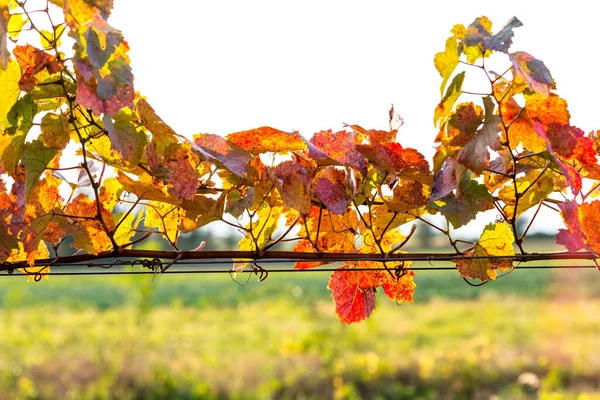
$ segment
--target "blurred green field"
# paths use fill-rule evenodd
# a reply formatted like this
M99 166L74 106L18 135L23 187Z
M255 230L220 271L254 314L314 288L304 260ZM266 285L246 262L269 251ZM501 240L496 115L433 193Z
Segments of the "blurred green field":
M271 274L265 282L258 282L254 275L244 287L232 282L228 275L158 275L152 284L149 276L57 277L38 283L28 282L22 277L0 277L0 399L217 399L323 398L342 399L378 398L383 399L491 398L600 399L600 278L596 270L517 270L495 282L477 288L466 285L455 272L416 272L417 290L414 303L398 306L379 295L379 303L370 320L349 326L338 324L328 289L326 273L301 273Z

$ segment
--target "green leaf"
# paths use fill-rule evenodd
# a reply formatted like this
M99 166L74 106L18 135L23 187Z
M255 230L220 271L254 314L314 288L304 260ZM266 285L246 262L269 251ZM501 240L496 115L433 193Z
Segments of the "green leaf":
M38 139L42 141L46 146L60 149L64 149L70 140L69 130L69 126L65 117L61 114L56 114L48 113L42 118L41 125L41 133Z
M439 210L453 226L455 229L465 225L475 218L478 213L488 210L493 208L493 199L487 188L484 184L480 184L474 180L470 180L467 185L461 187L460 195L451 194L443 198L432 203L431 208Z
M465 76L465 72L463 71L455 76L452 81L447 90L445 95L441 101L436 108L434 114L434 126L441 127L440 120L445 120L445 118L451 114L454 105L457 100L462 92L462 86Z
M26 171L26 199L28 199L39 178L45 170L49 162L59 153L59 149L45 146L40 140L35 140L31 142L25 143L21 159Z
M443 79L440 89L440 95L444 95L444 91L447 82L458 64L460 60L460 54L458 48L458 43L454 36L447 39L446 44L445 51L437 53L434 58L434 64Z
M38 111L37 105L31 95L27 94L20 99L13 105L8 114L7 117L9 124L8 131L11 135L20 132L26 135L33 125L33 120Z
M131 168L138 165L141 159L147 143L147 137L144 131L133 123L131 110L125 108L120 110L114 119L107 115L104 115L103 120L104 126L108 133L110 140L112 149L119 153L124 161L128 163Z
M0 164L5 171L13 178L17 175L17 170L23 149L26 133L21 132L11 135L6 131L0 131Z

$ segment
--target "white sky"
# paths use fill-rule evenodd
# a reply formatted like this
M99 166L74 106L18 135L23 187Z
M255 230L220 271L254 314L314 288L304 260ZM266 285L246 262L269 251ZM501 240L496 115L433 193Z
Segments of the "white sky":
M569 101L572 123L587 131L600 128L597 97L600 92L600 82L596 77L600 62L598 48L600 36L594 2L574 1L549 2L531 1L345 1L169 1L147 0L143 2L117 0L109 23L122 31L130 44L136 89L144 94L160 115L181 134L206 132L223 134L268 125L285 130L295 129L308 136L321 129L341 129L343 122L360 124L368 128L386 128L388 108L392 102L406 121L400 137L401 144L419 149L428 156L432 156L435 131L432 122L433 110L439 101L441 80L432 62L435 52L442 51L452 25L457 23L470 24L476 16L487 15L498 31L514 14L525 24L516 30L512 51L524 50L545 62L557 82L558 92Z
M201 132L224 134L266 125L285 130L298 130L307 137L322 129L342 129L342 122L359 124L367 128L386 129L388 108L392 102L406 121L399 138L404 146L416 148L431 159L436 132L432 122L433 111L440 99L440 77L433 65L434 54L442 50L453 24L469 25L477 16L486 15L491 19L497 32L512 16L517 16L525 26L516 29L512 51L524 50L546 63L556 81L559 94L568 101L573 124L587 131L600 128L598 109L600 87L597 72L600 65L598 15L592 1L410 1L264 1L168 1L149 0L141 1L117 0L109 23L123 32L131 47L130 54L136 89L146 96L161 117L181 134L190 135Z

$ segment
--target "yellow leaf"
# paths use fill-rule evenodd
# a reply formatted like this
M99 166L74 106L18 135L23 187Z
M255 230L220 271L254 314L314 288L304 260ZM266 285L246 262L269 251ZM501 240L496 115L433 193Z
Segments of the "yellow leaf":
M7 115L17 100L20 93L20 89L18 83L21 77L21 71L19 66L16 61L9 59L5 69L0 68L0 86L2 89L0 92L0 130L9 128L12 125L8 122Z
M154 201L150 201L147 207L144 222L145 226L149 228L156 228L167 237L170 242L177 242L178 232L179 208L170 204Z
M514 250L513 243L514 239L512 230L509 224L505 222L489 223L485 228L478 242L475 247L475 251L465 255L479 257L483 258L466 259L455 261L457 267L462 277L477 279L483 282L496 279L496 269L503 271L512 268L512 260L504 258L493 258L501 256L510 256L514 255Z

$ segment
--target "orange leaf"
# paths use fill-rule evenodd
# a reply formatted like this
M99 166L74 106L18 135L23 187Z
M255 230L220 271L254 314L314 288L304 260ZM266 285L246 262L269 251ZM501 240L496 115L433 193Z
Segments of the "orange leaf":
M307 145L304 139L296 132L289 133L265 126L259 128L233 133L226 136L227 140L239 147L253 154L258 154L266 152L281 152L298 151L307 149Z

